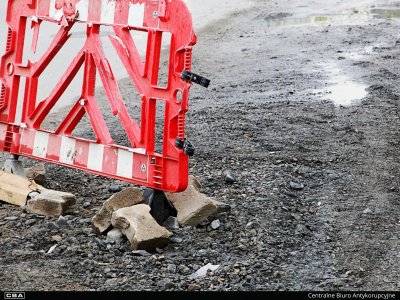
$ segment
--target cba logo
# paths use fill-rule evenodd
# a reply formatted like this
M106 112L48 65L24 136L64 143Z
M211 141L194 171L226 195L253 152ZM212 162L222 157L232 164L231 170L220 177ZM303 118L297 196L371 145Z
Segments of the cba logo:
M4 292L4 299L6 300L10 299L14 300L21 299L25 299L25 292Z

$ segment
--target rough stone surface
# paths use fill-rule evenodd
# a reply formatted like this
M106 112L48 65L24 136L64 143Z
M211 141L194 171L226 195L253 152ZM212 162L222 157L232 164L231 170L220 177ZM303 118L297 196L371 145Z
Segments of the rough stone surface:
M52 217L60 216L66 213L72 207L76 204L76 198L74 194L45 189L38 194L27 202L29 212L41 215Z
M102 233L106 231L111 225L111 217L114 211L125 207L129 207L138 204L144 200L142 192L136 188L127 188L122 191L117 193L112 196L105 202L100 210L92 219L92 225L94 229L97 233Z
M0 200L4 201L8 203L21 206L26 205L27 200L29 195L33 192L44 190L42 186L38 185L34 182L20 176L2 171L0 171Z
M221 225L220 220L216 219L218 220L214 220L211 224L211 228L214 230L218 229Z
M46 172L45 171L45 165L43 164L37 164L39 165L35 165L29 168L26 168L24 169L26 177L31 180L33 180L38 184L42 185L44 184L46 179L45 176Z
M200 190L201 186L197 179L193 176L190 176L188 188L184 192L178 193L167 193L167 198L172 202L178 213L177 217L179 222L183 226L196 226L213 214L217 212L217 207L214 203L214 200L201 193Z
M143 204L123 208L116 211L112 214L112 225L121 230L123 234L125 234L131 243L131 250L141 250L152 251L156 249L165 247L169 242L169 238L171 234L168 230L158 224L150 214L150 206Z
M230 212L231 210L231 206L228 204L212 199L213 204L216 206L217 210L216 209L216 214L224 213L226 212Z
M123 238L123 234L120 230L115 228L107 233L107 241L111 242L120 243L122 242Z

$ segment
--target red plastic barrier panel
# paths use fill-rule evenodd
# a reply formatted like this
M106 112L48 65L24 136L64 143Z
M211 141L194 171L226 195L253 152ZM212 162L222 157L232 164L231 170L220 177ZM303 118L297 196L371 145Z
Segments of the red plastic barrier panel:
M0 151L42 160L165 191L175 192L185 190L188 182L188 157L175 141L185 139L185 115L188 110L188 98L191 82L183 79L182 72L191 70L192 58L192 48L196 41L190 14L183 0L8 0L7 15L8 31L5 54L1 57L0 72L1 89L0 96ZM112 45L141 99L140 120L135 120L128 111L128 103L132 99L123 99L112 68L102 47L101 32L105 27L114 31L108 35ZM42 125L45 120L78 73L83 71L83 76L79 98L55 130L45 130ZM103 114L95 97L96 77L100 78L111 112L119 121L129 141L129 147L117 145L113 139ZM31 51L35 52L38 44L40 27L45 22L51 22L58 30L46 51L35 61L24 61L27 28L32 30ZM70 59L71 63L58 81L46 83L51 91L44 99L38 99L38 84L41 76L51 63L58 59ZM84 24L86 30L84 46L69 58L56 55L71 37L71 30L78 24ZM168 76L166 86L158 85L163 36L167 34L170 39ZM156 126L156 107L159 102L165 104L162 150L155 152ZM93 139L77 137L72 133L85 115L88 119L95 135ZM132 30L147 34L147 43L144 62L140 54L136 42L132 36ZM133 12L138 5L143 9L143 24L135 24L137 17ZM17 113L19 106L22 112Z

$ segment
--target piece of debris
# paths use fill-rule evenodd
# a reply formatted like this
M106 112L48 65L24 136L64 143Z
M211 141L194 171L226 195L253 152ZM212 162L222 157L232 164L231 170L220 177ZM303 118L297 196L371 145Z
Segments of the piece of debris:
M304 189L304 185L296 182L291 181L289 184L290 188L294 190L302 190Z
M132 206L138 204L144 200L143 194L139 189L131 187L126 189L111 196L109 199L105 201L102 207L98 213L92 218L92 226L97 233L104 233L111 225L111 219L113 212L119 209Z
M194 273L190 275L190 278L195 278L207 275L208 270L209 271L213 271L217 270L220 266L221 265L213 265L210 263L208 263L208 264L202 267Z
M122 191L122 187L121 186L117 186L116 185L108 187L108 191L112 193L117 193Z
M115 228L113 229L107 233L107 241L111 242L115 242L117 244L121 243L123 240L123 233L118 229Z
M187 291L191 292L196 291L197 291L201 290L201 286L197 284L189 284L187 288Z
M45 165L43 164L37 164L39 165L35 165L29 168L24 168L24 171L26 176L29 180L33 180L38 184L42 185L45 184L45 179L46 181L45 174L46 176Z
M231 170L225 170L223 176L224 174L224 179L226 183L235 183L237 180L235 175L233 174Z
M124 235L128 238L131 243L131 250L141 250L152 251L158 248L162 248L168 244L171 233L165 228L159 225L150 214L150 206L143 204L133 206L124 208L115 211L112 215L112 225L116 228L120 229Z
M58 235L54 235L53 237L52 235L52 240L57 241L55 242L60 242L62 239L62 237Z
M14 205L23 206L27 204L28 196L33 192L39 192L46 189L32 181L17 175L1 171L0 172L0 200Z
M133 253L132 254L135 256L141 256L145 257L150 256L152 255L148 252L144 250L135 250L131 252Z
M83 203L83 208L87 208L91 206L91 202L87 201Z
M64 214L70 210L76 203L76 198L74 194L45 189L28 201L28 211L32 213L53 217L59 216Z
M52 253L57 246L57 244L53 245L48 251L47 254L48 254Z
M214 200L201 193L200 192L201 185L195 177L191 176L190 175L188 188L184 192L178 193L167 193L166 196L172 203L178 212L177 216L179 223L183 226L193 226L193 227L198 225L212 215L216 213L218 207L214 204Z
M65 217L61 215L61 217L60 215L56 222L58 225L64 226L68 224L67 221L68 221Z
M164 226L168 229L172 230L173 229L179 229L179 223L177 218L175 217L170 216L164 223Z
M212 225L210 225L213 230L217 230L220 226L221 225L220 220L216 219L218 220L214 220L211 224Z
M7 221L15 221L19 219L17 216L11 216L9 217L5 217L4 220Z
M368 208L364 210L363 213L364 214L368 214L372 213L372 210L369 208Z

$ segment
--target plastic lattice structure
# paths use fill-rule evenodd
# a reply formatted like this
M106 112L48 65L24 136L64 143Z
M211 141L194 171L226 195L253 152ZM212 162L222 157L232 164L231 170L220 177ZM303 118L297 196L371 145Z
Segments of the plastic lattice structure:
M1 57L0 72L1 87L0 96L0 151L67 166L164 191L176 192L184 190L188 183L188 157L183 150L176 146L175 140L185 140L185 115L188 110L188 99L191 82L182 78L182 72L191 70L192 58L192 48L196 42L190 14L183 0L8 0L6 21L8 25L8 30L5 54ZM77 23L86 24L86 36L84 46L76 53L71 53L72 61L59 81L46 85L53 85L47 98L37 99L39 79L50 63L57 59L66 59L57 55L71 36L71 30ZM106 26L113 29L110 40L141 99L141 112L140 123L129 115L126 103L129 99L123 99L111 66L103 50L100 32ZM81 69L83 69L83 80L80 98L55 130L50 131L42 128L42 124ZM113 115L117 117L130 143L130 147L123 147L114 142L95 97L96 76L100 77ZM40 27L43 22L52 22L58 31L48 48L39 59L23 64L27 25L33 32L31 51L36 52ZM164 33L170 33L168 83L165 88L158 85L162 40ZM156 105L159 100L165 104L162 152L155 152ZM91 140L74 136L73 132L86 114L97 138ZM132 38L131 31L140 31L146 33L148 38L145 62L141 60L136 41ZM144 13L142 26L131 26L132 11L136 6L142 6ZM19 96L20 86L25 78L24 94ZM22 107L22 113L16 114L18 107Z

